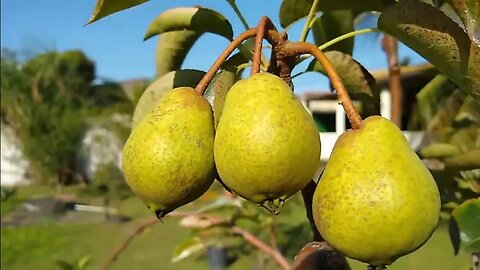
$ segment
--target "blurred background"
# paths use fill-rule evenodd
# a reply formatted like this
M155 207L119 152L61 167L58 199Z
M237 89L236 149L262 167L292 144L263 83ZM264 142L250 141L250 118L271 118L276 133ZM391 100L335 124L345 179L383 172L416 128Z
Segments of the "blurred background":
M153 40L142 41L146 30L158 14L175 7L200 5L216 10L228 18L236 36L243 31L242 22L227 1L151 1L86 26L96 1L22 0L1 0L1 269L12 269L279 269L272 258L249 244L229 227L220 226L207 217L213 214L226 220L234 218L237 225L266 243L291 261L302 247L313 239L301 195L290 198L280 216L272 216L265 210L228 193L217 183L197 201L179 209L176 213L159 222L140 200L134 196L124 181L120 164L121 150L130 133L132 114L142 93L156 78L155 64L157 43ZM398 44L398 55L402 69L401 82L403 89L400 114L397 122L413 147L431 170L440 188L443 205L442 220L432 238L420 250L398 260L390 269L470 269L472 252L459 243L471 243L452 231L451 210L470 198L478 198L480 173L480 109L478 103L458 89L456 85L443 77L420 56L402 44ZM295 92L313 115L322 139L322 167L327 160L336 138L349 126L325 76L318 72L310 72L294 78ZM393 101L389 85L387 56L382 48L382 35L377 32L356 37L352 56L375 77L379 87L382 115L391 118ZM205 33L194 43L181 68L207 70L229 41L217 35ZM238 0L236 4L250 26L256 25L259 17L267 15L279 26L278 15L281 1L259 2ZM355 29L376 27L378 14L368 13L355 22ZM466 218L472 231L478 232L476 212L460 212L457 219ZM288 28L289 38L297 40L305 20L300 20ZM366 269L365 265L349 260L352 269ZM354 97L360 108L369 108L363 99ZM294 73L299 73L308 66L303 62ZM314 43L314 37L308 36L307 40Z

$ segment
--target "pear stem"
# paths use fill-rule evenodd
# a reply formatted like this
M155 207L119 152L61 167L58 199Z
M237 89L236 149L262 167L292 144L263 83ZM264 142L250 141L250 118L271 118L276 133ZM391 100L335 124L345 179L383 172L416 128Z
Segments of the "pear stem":
M244 41L255 36L258 30L257 28L253 28L244 32L231 42L228 46L217 59L195 88L195 90L198 94L202 94L206 89L208 85L229 55Z
M313 55L317 60L325 69L337 94L339 100L351 124L353 129L359 129L362 124L362 119L351 100L349 95L340 77L329 60L315 45L305 42L289 42L285 44L285 49L290 53L297 54L305 54L307 53Z
M267 22L271 22L269 18L265 16L263 16L260 20L259 24L257 28L257 32L255 42L255 46L252 64L251 72L251 76L260 72L261 59L262 53L262 45L267 25Z

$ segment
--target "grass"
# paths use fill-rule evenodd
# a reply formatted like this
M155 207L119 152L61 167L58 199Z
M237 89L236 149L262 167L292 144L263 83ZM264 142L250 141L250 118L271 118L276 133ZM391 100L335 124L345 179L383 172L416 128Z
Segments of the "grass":
M131 230L135 227L136 223L130 223L125 225L103 223L105 224L70 224L66 225L50 224L39 226L30 226L19 229L2 228L2 241L1 246L2 260L1 265L2 269L55 269L56 262L60 260L74 261L84 256L91 255L91 260L86 269L99 269L116 245L124 239ZM171 253L176 242L187 236L187 231L178 229L176 221L170 220L156 226L136 238L113 266L112 269L146 269L141 266L148 266L148 269L208 269L206 262L202 261L186 260L175 265L170 264Z
M145 207L137 198L131 198L116 204L121 211L135 217L133 221L123 224L107 223L92 223L60 224L49 221L40 225L11 228L1 227L1 269L12 270L47 269L61 269L55 265L58 260L73 262L87 255L92 257L86 269L99 269L111 252L138 224L140 220L151 215ZM190 232L184 228L178 226L178 219L168 218L162 223L157 224L137 237L116 261L111 269L115 270L140 269L164 270L177 269L210 269L205 259L188 259L175 264L170 263L171 255L176 244L189 237ZM430 240L421 248L417 251L400 259L389 268L390 270L415 269L456 270L468 269L469 256L465 253L461 253L457 256L453 256L453 252L448 235L446 227L441 225ZM289 221L293 223L306 222L303 210L298 204L290 203L289 210L278 218ZM43 194L45 196L53 194L42 188L37 193L34 187L29 187L25 190L21 189L13 196L16 203L33 195ZM256 257L252 255L244 257L232 265L229 270L252 269L256 261ZM354 261L350 261L353 270L366 270L366 265ZM96 198L81 197L80 200L96 200ZM4 207L4 202L2 202L2 216Z
M10 200L3 201L1 202L0 207L0 216L2 216L2 217L7 214L17 205L18 205L18 201L13 199L8 199Z
M427 242L426 244L416 251L399 259L388 268L390 270L396 270L413 269L411 270L422 269L449 270L469 270L469 254L462 252L456 256L454 256L452 245L451 245L448 233L448 229L446 225L442 224L437 229L431 238ZM365 264L363 264L353 260L349 260L350 265L352 266L352 270L366 270Z

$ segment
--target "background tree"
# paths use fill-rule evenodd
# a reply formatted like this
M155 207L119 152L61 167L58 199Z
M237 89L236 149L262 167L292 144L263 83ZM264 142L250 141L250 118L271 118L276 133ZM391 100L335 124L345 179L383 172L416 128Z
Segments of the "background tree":
M23 154L29 161L32 178L35 182L51 184L56 183L58 187L69 183L83 181L84 175L77 161L78 153L85 133L90 126L92 119L108 116L114 113L131 113L132 105L120 85L111 82L93 86L93 81L95 77L95 64L79 50L74 50L61 53L53 51L38 55L23 63L19 63L13 55L2 54L1 68L2 121L13 128L16 136L20 139Z

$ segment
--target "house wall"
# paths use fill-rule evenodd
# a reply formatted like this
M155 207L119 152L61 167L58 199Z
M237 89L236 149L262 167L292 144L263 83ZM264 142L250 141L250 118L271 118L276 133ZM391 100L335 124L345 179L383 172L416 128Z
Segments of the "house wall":
M23 185L28 184L27 173L28 163L23 156L21 151L19 142L14 135L13 130L8 126L2 123L1 126L1 172L0 181L2 186L6 186Z

